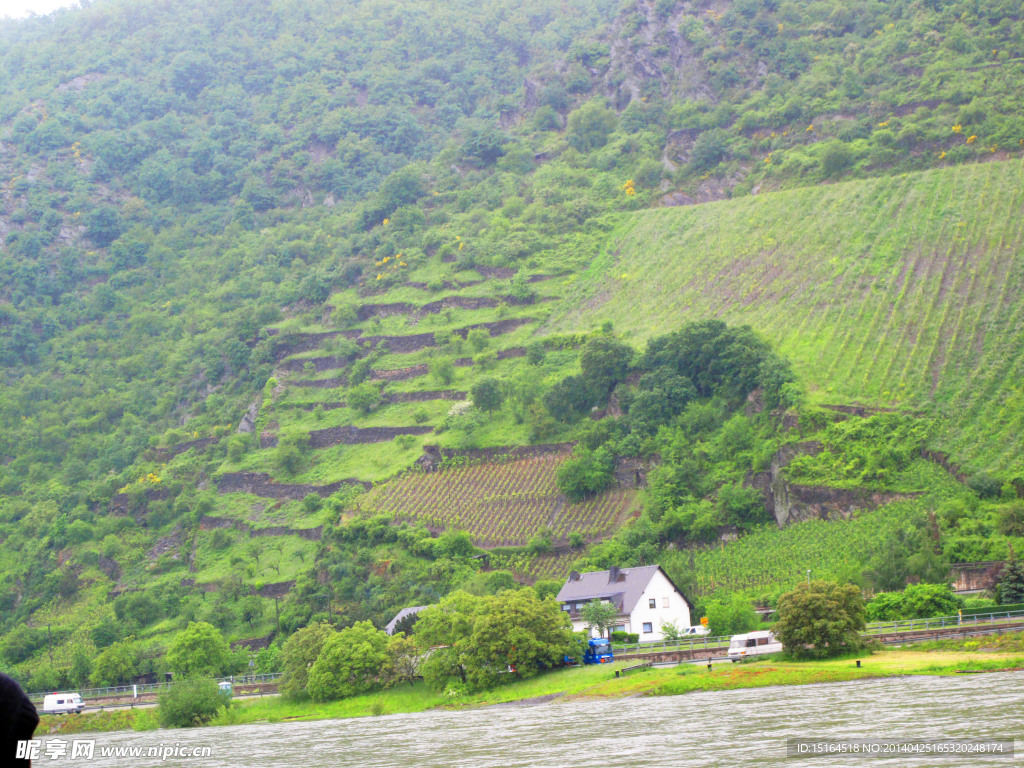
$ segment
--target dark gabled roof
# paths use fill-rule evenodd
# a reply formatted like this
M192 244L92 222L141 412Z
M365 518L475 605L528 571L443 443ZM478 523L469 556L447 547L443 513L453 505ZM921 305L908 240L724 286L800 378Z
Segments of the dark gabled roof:
M575 580L571 577L563 586L557 596L557 600L563 603L605 599L616 605L623 614L631 613L654 575L660 570L659 564L632 568L623 568L618 570L618 580L611 581L613 570L583 573ZM666 574L666 578L692 609L692 605Z

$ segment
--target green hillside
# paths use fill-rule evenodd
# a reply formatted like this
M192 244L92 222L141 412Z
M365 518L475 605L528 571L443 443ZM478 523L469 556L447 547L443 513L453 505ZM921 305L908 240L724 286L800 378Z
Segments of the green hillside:
M834 184L690 207L644 212L625 217L602 245L602 254L582 276L568 312L549 323L552 330L591 328L609 319L636 342L677 326L681 320L714 317L733 323L749 323L769 337L792 363L818 403L856 403L927 411L942 424L933 447L949 452L966 471L988 470L1016 476L1024 471L1022 363L1024 348L1024 295L1021 290L1024 258L1020 212L1024 166L1012 161Z
M695 599L774 596L806 571L889 590L911 579L943 581L951 563L1002 558L1024 546L1021 440L1020 232L1024 18L1008 0L866 0L526 1L102 0L44 17L0 22L0 608L0 666L39 689L123 682L166 672L168 645L191 620L213 623L238 649L229 672L248 664L247 643L276 642L312 621L385 623L400 607L434 602L458 588L484 595L526 582L548 592L571 569L662 562ZM779 483L824 503L776 505ZM261 671L277 664L273 648L259 657Z

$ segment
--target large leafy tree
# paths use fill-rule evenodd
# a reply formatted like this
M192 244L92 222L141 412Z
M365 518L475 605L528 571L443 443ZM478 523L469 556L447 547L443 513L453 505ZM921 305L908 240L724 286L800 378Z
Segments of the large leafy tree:
M467 679L471 687L478 689L490 688L507 678L526 678L534 676L541 670L557 664L569 650L573 636L569 619L554 600L540 600L533 590L505 591L497 596L485 597L483 609L478 615L464 655Z
M782 643L787 653L797 657L824 658L862 647L863 643L859 633L865 626L864 602L859 588L854 585L815 580L804 584L781 596L778 602L778 619L773 630L776 636Z
M167 662L176 677L216 676L223 673L229 664L230 656L230 649L221 632L208 622L190 622L187 628L174 639L167 653Z
M93 662L90 680L95 686L103 686L127 684L139 673L140 657L138 645L132 637L125 641L114 643L103 651Z
M316 622L301 629L290 636L281 649L282 675L279 685L280 694L288 698L300 698L306 695L309 670L317 659L326 642L336 634L336 630L325 622Z
M328 701L367 692L382 685L390 676L392 657L389 651L389 638L383 631L376 629L370 621L361 621L337 633L327 641L309 672L307 690L313 701Z
M573 636L569 619L553 599L540 599L531 588L481 598L459 591L422 612L413 637L422 649L431 649L420 668L425 680L435 688L443 688L452 681L461 682L473 689L486 689L503 681L531 677L544 668L558 663L570 649Z

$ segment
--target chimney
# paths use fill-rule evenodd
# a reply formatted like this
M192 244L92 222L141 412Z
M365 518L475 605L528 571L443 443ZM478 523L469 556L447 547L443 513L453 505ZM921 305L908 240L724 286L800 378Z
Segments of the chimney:
M620 568L616 566L612 566L609 571L609 583L614 583L619 581L620 575Z
M580 573L575 571L571 571L569 577L569 581L579 581L581 577Z

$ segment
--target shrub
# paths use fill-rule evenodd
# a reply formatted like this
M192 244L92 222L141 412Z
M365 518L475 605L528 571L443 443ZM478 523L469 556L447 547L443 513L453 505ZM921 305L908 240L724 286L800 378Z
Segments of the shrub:
M982 498L993 498L998 496L1002 488L1002 484L998 479L987 473L982 472L975 474L968 478L967 484L973 490Z
M350 407L365 415L372 411L381 401L381 395L379 387L372 382L366 381L350 389L346 397L346 404Z
M614 480L614 458L607 449L601 448L591 451L582 447L578 447L573 457L562 464L557 473L557 486L571 501L580 501L607 488Z
M781 596L778 602L778 620L774 626L774 634L782 642L786 652L797 657L825 658L862 647L864 642L858 633L864 629L864 603L859 588L851 584L842 585L830 582L816 580L809 583L798 585L796 589Z
M213 679L203 678L191 678L176 683L159 695L157 715L161 726L167 728L179 728L201 726L211 721L226 704L225 698L221 696L217 684Z
M717 636L746 633L755 630L760 626L761 622L750 601L743 594L734 594L728 602L713 601L704 606L704 614L708 619L708 629L711 634Z
M470 394L473 404L478 408L489 413L494 411L500 408L504 399L504 395L501 384L498 380L489 377L481 379L472 386Z
M489 330L482 328L477 328L469 331L467 335L467 341L472 349L477 353L481 352L489 346L491 336Z
M428 364L428 370L431 376L440 384L449 385L454 381L455 375L454 363L451 359L441 357L430 360Z

